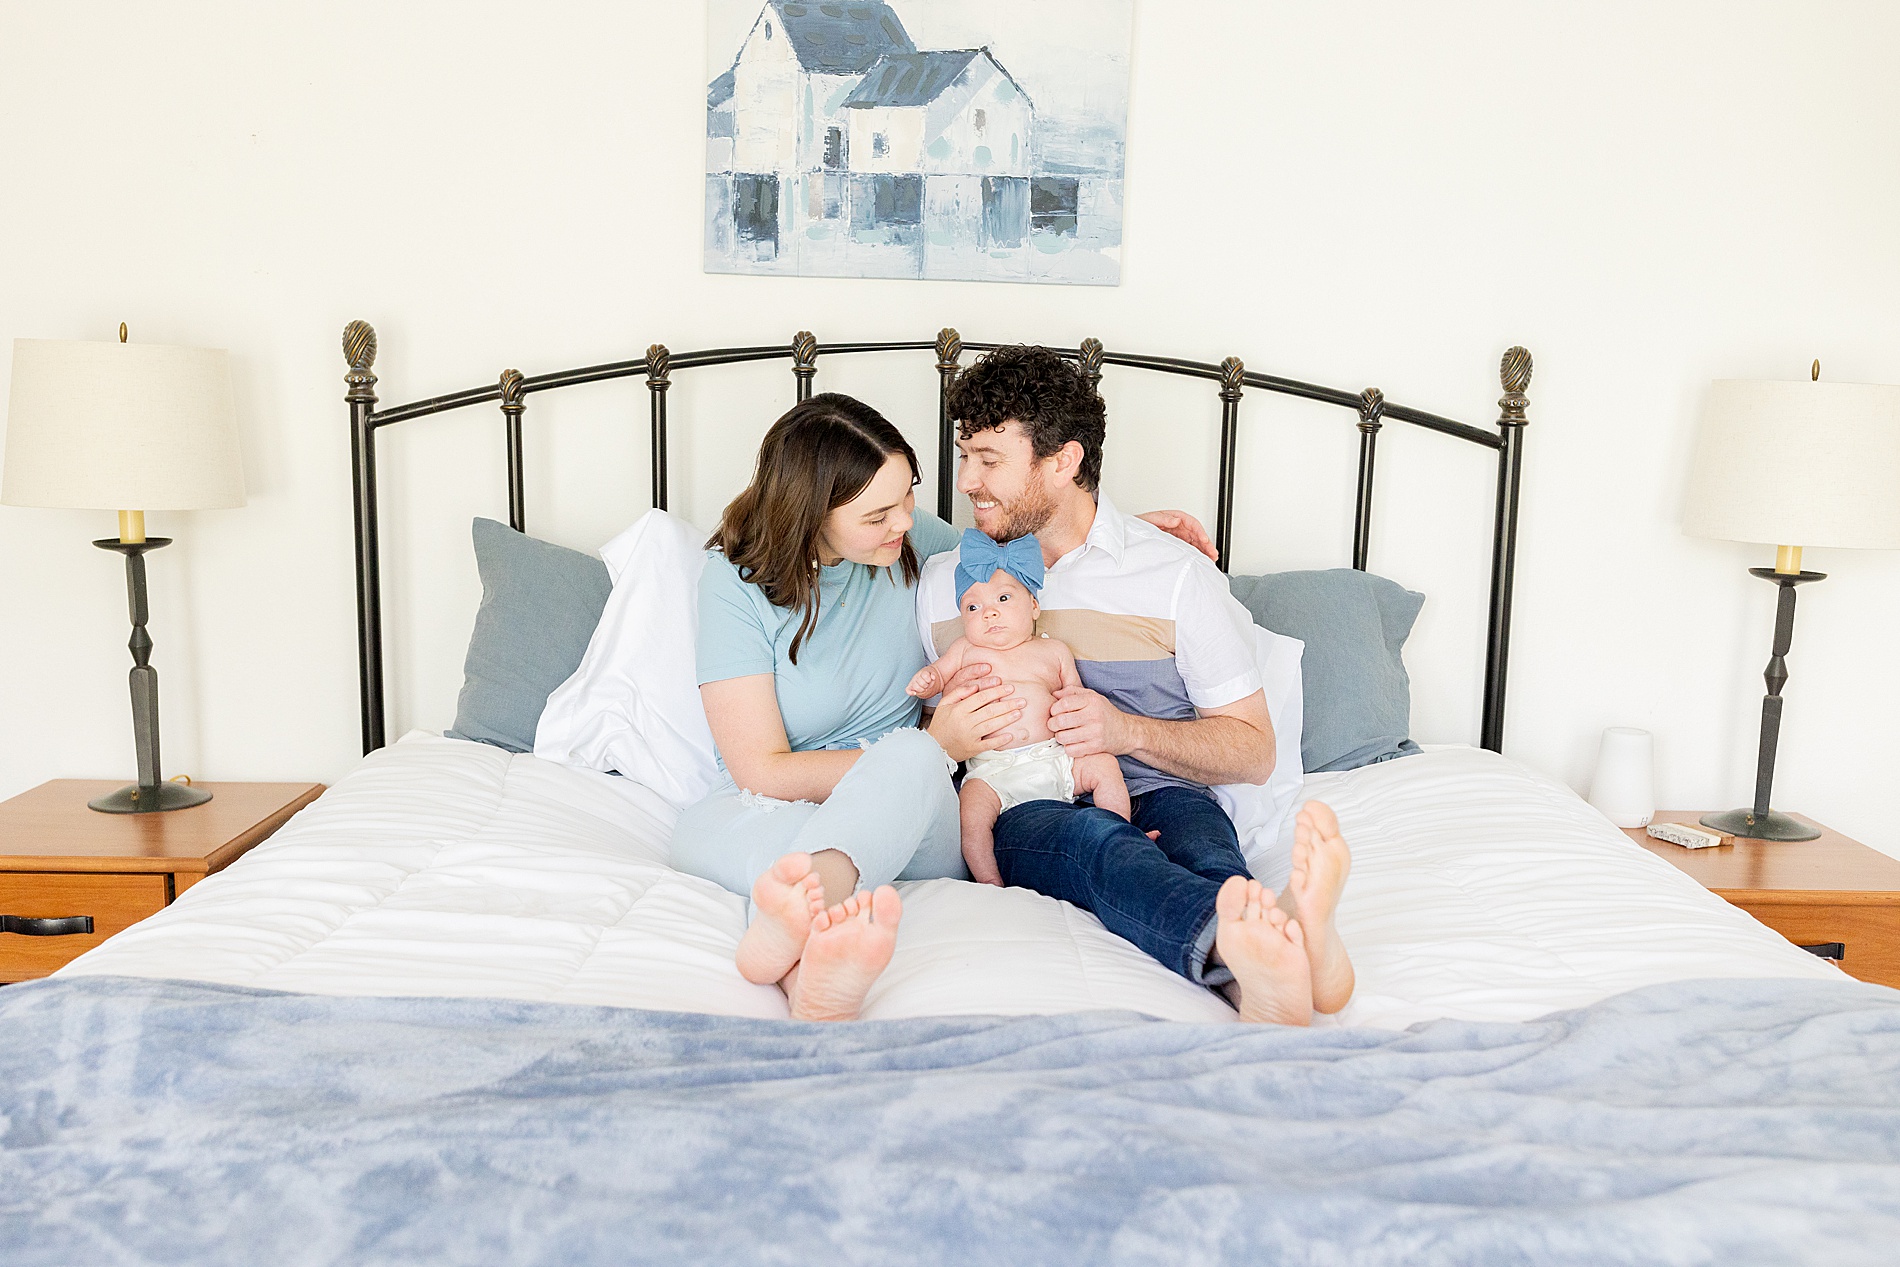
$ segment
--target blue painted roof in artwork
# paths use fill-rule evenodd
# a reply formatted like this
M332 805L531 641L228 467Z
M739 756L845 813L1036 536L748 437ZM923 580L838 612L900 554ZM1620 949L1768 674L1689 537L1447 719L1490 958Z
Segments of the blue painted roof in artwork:
M985 46L977 49L945 50L888 54L865 74L864 79L843 102L844 107L915 107L929 103L958 78L977 56L985 57L1020 93L1021 87Z
M734 93L735 75L730 69L712 81L708 91L707 104L709 109L716 108L730 100Z
M907 107L923 105L932 100L958 77L981 50L965 49L888 54L866 74L862 82L844 101L844 107Z
M855 74L864 72L888 54L913 52L916 48L894 11L880 0L845 0L818 2L807 0L770 0L769 8L776 13L801 65L808 72L830 74Z

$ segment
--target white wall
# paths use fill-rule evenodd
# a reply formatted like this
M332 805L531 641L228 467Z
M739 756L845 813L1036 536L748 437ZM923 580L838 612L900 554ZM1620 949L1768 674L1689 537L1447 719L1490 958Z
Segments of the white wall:
M252 494L245 510L151 516L178 544L151 557L152 625L162 686L166 772L216 779L338 778L358 748L346 414L338 333L351 317L376 324L385 403L573 365L726 343L881 336L1040 339L1217 359L1355 389L1487 424L1496 414L1496 357L1513 341L1536 353L1506 751L1586 787L1602 725L1653 728L1664 804L1725 807L1748 800L1773 589L1744 575L1766 550L1683 538L1675 523L1697 404L1716 376L1795 377L1818 355L1829 379L1900 382L1900 83L1890 72L1900 15L1887 3L1207 4L1137 6L1123 285L1115 289L705 276L699 271L705 72L701 6L652 3L45 4L0 0L0 337L105 338L125 319L135 339L231 348ZM115 531L110 514L0 508L0 797L56 776L131 777L122 570L87 541ZM1802 591L1776 799L1897 854L1900 673L1888 642L1900 619L1900 556L1815 550L1807 562L1833 579ZM384 457L392 729L448 723L477 594L465 525L472 512L505 518L499 414L487 408L389 432ZM1388 426L1373 566L1432 595L1410 654L1421 739L1475 739L1491 475L1478 449ZM1240 569L1343 564L1349 544L1353 428L1347 418L1251 394L1244 406ZM573 546L593 547L646 506L643 390L617 384L529 402L529 529ZM1124 503L1183 506L1211 517L1217 405L1207 386L1137 386L1111 370L1109 490ZM778 366L676 386L676 507L706 523L746 475L740 457L791 396ZM929 356L891 367L821 365L820 386L864 392L924 443L934 417Z

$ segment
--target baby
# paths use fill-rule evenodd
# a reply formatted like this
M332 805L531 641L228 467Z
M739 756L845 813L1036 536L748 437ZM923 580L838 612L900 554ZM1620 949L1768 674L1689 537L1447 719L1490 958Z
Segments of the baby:
M1071 759L1049 726L1055 690L1081 685L1072 652L1064 642L1035 634L1044 570L1040 548L1033 537L1023 537L1001 546L974 529L965 531L955 577L964 632L935 663L917 673L906 690L913 696L927 698L938 694L968 660L984 662L1026 702L1020 721L1024 744L1001 751L982 752L970 759L959 796L962 852L973 877L979 882L1002 885L994 854L993 826L1001 813L1022 802L1046 798L1071 803L1079 793L1091 793L1096 806L1129 819L1131 801L1116 758L1102 753Z

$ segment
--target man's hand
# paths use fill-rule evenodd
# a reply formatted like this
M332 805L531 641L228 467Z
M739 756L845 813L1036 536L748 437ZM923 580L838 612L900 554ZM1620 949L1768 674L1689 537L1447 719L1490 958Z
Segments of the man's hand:
M1055 693L1050 722L1051 729L1071 759L1098 753L1119 756L1132 752L1136 745L1136 719L1114 707L1104 696L1085 687L1064 687Z
M1186 512L1175 510L1159 510L1142 514L1136 517L1147 522L1198 550L1213 561L1218 562L1218 552L1213 541L1199 520Z

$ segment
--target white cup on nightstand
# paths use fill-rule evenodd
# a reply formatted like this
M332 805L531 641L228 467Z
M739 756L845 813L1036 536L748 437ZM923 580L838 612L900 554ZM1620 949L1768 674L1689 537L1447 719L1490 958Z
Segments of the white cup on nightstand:
M1598 760L1588 800L1619 828L1646 827L1655 813L1653 774L1653 745L1651 733L1639 728L1615 726L1604 729Z

